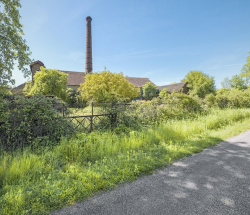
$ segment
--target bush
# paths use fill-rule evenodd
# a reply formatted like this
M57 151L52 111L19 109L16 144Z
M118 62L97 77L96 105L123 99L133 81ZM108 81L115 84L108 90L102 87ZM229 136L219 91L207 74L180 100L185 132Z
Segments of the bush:
M9 149L14 149L21 146L25 146L32 145L33 142L38 142L42 144L46 143L48 141L52 141L57 142L61 136L67 133L72 128L70 123L65 119L59 111L63 108L60 101L42 96L33 96L28 98L26 97L12 97L12 99L0 99L0 141L2 148Z
M148 82L144 85L143 86L143 96L144 98L150 100L148 99L152 99L155 95L156 97L157 90L156 85L155 87L152 83Z
M133 102L129 105L119 105L115 109L117 112L117 117L118 129L125 131L124 126L134 129L138 129L141 125L146 126L155 124L159 124L160 122L165 121L169 119L180 119L195 118L199 114L206 114L207 110L203 107L199 98L180 93L174 93L170 94L166 94L166 96L161 98L154 98L153 100L142 103L137 102Z
M227 89L223 88L218 90L217 89L216 95L207 95L203 101L208 107L231 108L249 108L250 106L250 89L243 90L235 89Z

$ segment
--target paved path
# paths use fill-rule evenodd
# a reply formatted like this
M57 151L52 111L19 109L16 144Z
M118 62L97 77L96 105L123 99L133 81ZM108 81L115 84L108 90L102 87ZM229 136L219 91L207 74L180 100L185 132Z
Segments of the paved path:
M52 213L51 214L56 215L77 214L86 215L90 214L107 215L139 214L148 215L168 214L173 215L191 214L228 215L250 215L250 130L244 133L220 143L219 145L206 149L202 152L178 161L167 167L157 171L151 175L142 177L131 183L127 183L111 191L101 193L82 202L77 204Z

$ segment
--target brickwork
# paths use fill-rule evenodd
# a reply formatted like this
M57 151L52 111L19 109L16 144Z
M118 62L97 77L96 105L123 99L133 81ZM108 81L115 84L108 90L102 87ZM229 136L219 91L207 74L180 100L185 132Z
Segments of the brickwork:
M87 16L86 19L86 55L85 68L85 72L88 73L93 71L92 64L92 43L91 28L91 24L92 18L89 16Z
M36 71L40 71L40 67L42 66L46 68L42 62L38 60L39 61L36 61L30 65L30 69L32 73L32 80L33 82L34 73L35 75Z

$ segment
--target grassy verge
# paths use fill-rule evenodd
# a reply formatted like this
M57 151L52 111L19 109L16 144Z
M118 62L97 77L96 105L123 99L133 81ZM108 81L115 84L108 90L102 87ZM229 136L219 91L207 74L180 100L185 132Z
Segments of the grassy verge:
M235 109L233 110L214 110L207 116L202 116L194 120L171 120L160 125L139 131L132 131L126 135L119 135L109 132L94 132L90 134L81 133L69 139L63 139L59 145L50 148L48 147L44 148L38 147L35 152L28 148L22 153L18 152L10 154L5 153L0 156L0 214L47 214L53 210L86 198L103 189L107 189L112 188L118 184L127 181L133 180L141 175L150 173L156 169L171 163L175 160L201 151L206 147L217 144L222 140L235 135L250 128L250 110L246 109Z

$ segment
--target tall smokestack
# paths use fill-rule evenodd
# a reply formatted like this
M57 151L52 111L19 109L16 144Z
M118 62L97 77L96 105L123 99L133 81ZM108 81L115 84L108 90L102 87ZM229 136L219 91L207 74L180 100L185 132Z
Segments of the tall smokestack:
M93 68L92 67L92 45L91 28L91 24L92 18L89 16L87 16L86 19L86 55L85 68L85 72L88 73L92 72Z

